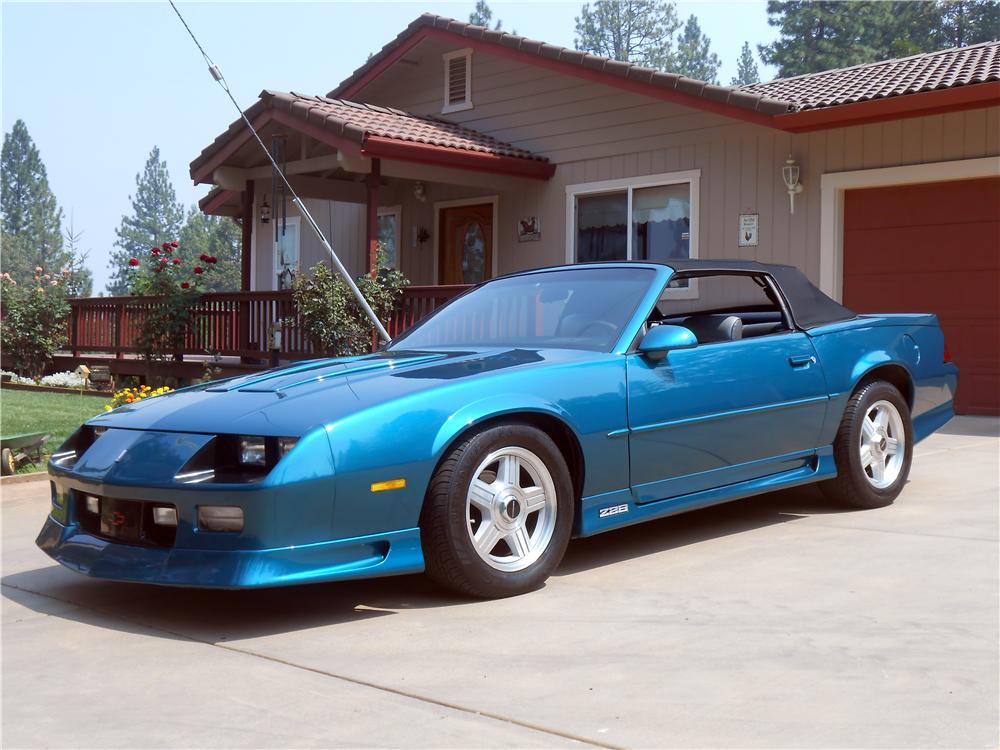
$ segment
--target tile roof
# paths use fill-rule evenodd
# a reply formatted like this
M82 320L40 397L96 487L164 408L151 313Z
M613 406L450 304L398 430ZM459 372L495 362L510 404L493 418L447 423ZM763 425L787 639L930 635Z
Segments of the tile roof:
M535 40L501 31L465 23L446 17L425 13L409 24L404 30L327 95L334 97L341 96L354 82L389 56L416 32L424 28L430 28L451 33L474 40L489 42L551 60L573 64L594 71L605 73L667 90L673 90L768 115L788 112L788 104L765 95L744 92L731 87L712 84L675 74L615 60Z
M504 157L517 158L547 163L547 159L474 130L437 118L416 115L392 108L332 98L268 90L263 90L257 102L245 112L251 121L267 109L283 110L309 124L320 127L334 135L362 145L368 136L377 136L394 140ZM246 127L242 118L235 121L207 147L201 153L191 164L191 176L234 136Z
M995 41L919 55L809 74L739 87L740 91L786 101L792 111L826 108L840 105L1000 80L1000 42Z
M338 97L422 29L435 29L471 39L495 44L548 59L568 63L634 81L769 115L777 115L844 104L1000 80L1000 41L862 65L740 87L715 85L678 75L626 63L431 14L424 13L328 95Z

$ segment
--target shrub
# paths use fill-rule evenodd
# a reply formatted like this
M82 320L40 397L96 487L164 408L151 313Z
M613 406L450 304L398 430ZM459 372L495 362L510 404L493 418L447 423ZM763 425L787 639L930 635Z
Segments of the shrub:
M207 280L214 272L218 259L204 254L195 262L189 264L176 253L180 243L171 240L151 249L141 258L130 258L129 266L133 273L129 288L134 295L158 297L158 302L145 315L137 340L137 345L143 357L148 360L180 358L186 336L194 321L195 307L200 300Z
M0 370L0 376L6 376L11 382L16 384L35 385L35 381L30 378L23 377L15 373L4 370Z
M36 379L42 375L53 354L67 343L67 320L70 308L66 300L66 284L69 278L68 268L59 274L49 274L40 266L35 268L35 274L32 281L20 285L7 273L0 274L0 288L2 288L4 316L0 330L0 344L9 357L14 370L20 375Z
M370 352L374 329L344 280L321 262L312 268L308 276L300 276L294 283L294 299L303 330L315 352L341 356L359 355ZM399 307L404 288L410 283L400 271L387 267L385 251L380 246L377 256L379 271L375 277L366 274L357 279L358 286L380 320L386 322Z
M85 384L84 378L76 373L69 371L65 371L45 376L40 379L39 384L45 386L71 388L83 388Z

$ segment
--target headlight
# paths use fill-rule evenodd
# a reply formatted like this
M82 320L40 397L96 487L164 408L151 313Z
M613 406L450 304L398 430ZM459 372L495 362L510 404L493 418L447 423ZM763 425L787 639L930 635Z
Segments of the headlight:
M282 437L277 439L278 457L278 461L294 447L297 442L297 438Z
M75 432L51 455L50 460L52 464L68 469L72 468L78 460L97 439L107 431L107 426L95 426L83 425Z
M241 437L239 440L239 462L244 465L251 466L266 466L267 462L266 457L266 445L264 437Z
M174 477L175 481L182 484L209 483L248 483L262 480L296 444L299 438L287 437L219 435L204 446Z

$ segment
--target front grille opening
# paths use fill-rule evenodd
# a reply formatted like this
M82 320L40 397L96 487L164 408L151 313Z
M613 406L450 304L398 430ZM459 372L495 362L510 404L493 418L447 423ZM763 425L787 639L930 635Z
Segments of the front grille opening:
M166 548L174 547L178 527L154 522L154 508L172 508L176 517L176 507L167 503L127 500L104 497L77 491L75 495L74 511L78 526L89 534L115 543ZM93 508L96 502L97 513Z

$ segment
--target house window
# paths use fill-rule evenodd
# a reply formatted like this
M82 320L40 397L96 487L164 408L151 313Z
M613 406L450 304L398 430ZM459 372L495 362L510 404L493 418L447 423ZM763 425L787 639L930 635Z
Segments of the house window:
M386 252L386 264L392 268L399 269L399 258L401 230L401 206L379 207L378 212L377 222L378 240Z
M668 262L673 259L698 258L697 223L700 171L694 171L567 186L568 233L567 258L568 262L620 261L626 260ZM694 288L685 281L675 294L682 297L695 294Z
M444 92L442 113L455 112L472 108L472 49L464 49L444 54Z
M275 277L275 290L291 289L294 281L300 271L300 217L289 217L284 221L276 219L277 240L274 245Z

